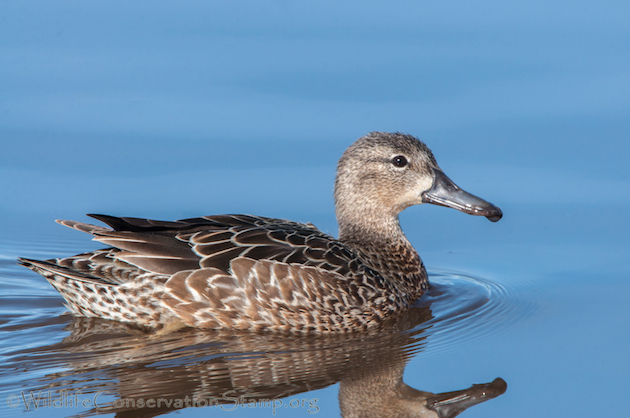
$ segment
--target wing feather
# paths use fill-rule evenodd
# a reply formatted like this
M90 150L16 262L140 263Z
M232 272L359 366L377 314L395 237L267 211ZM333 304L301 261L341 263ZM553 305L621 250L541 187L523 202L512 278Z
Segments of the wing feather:
M70 221L58 221L62 224L93 235L94 239L119 250L110 250L107 256L148 272L171 275L183 270L214 268L226 273L230 273L230 264L233 259L241 257L257 260L274 260L286 263L310 266L344 275L357 272L364 267L352 250L332 237L323 233L311 224L304 224L277 219L242 215L220 215L186 219L172 222L126 217L120 218L104 215L89 215L104 222L113 229Z

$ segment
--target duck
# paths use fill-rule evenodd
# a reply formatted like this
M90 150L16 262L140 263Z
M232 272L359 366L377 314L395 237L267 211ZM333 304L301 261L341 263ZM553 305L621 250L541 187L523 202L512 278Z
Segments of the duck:
M428 276L422 260L401 229L398 214L408 207L426 203L452 208L471 215L483 216L496 223L503 215L497 206L459 188L442 170L427 145L414 136L404 133L372 132L360 138L345 150L338 163L334 189L335 210L340 234L336 239L310 224L252 215L216 215L170 221L93 214L89 216L107 225L101 226L76 221L58 220L59 224L90 234L106 248L69 257L45 260L19 258L18 262L45 277L65 300L65 306L73 315L109 319L156 332L186 328L305 333L355 332L377 327L409 308L429 289Z

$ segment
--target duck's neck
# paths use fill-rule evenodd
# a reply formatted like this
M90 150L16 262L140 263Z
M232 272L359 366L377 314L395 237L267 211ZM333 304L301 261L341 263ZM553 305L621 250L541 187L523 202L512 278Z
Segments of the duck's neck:
M363 217L359 219L349 219L343 216L339 216L339 239L357 251L364 262L371 268L377 271L385 278L412 304L426 289L428 285L425 268L418 254L401 230L398 215L377 218L373 217Z
M393 350L387 353L388 357L372 364L363 364L361 369L349 374L341 380L339 390L339 402L343 417L355 417L370 416L393 417L401 416L406 402L404 392L400 391L401 386L408 386L401 382L405 365L405 360L401 358L399 350Z
M339 239L344 242L355 245L369 245L373 244L384 245L388 245L392 243L403 243L411 247L411 245L402 231L397 215L376 217L372 216L348 216L338 215L339 223Z

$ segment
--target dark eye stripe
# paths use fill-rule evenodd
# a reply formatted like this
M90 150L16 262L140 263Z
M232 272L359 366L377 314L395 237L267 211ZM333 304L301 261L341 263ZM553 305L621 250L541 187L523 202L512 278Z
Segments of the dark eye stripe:
M401 168L406 166L408 162L406 158L407 157L405 157L401 155L397 155L399 156L395 156L392 160L392 163L397 167Z

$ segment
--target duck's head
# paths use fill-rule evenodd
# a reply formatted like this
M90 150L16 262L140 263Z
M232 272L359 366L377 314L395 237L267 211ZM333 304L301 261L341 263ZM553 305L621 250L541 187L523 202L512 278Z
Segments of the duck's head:
M399 212L410 206L423 203L430 203L453 208L472 215L483 216L496 223L501 217L502 213L498 207L461 189L442 172L429 148L417 138L406 134L373 132L359 139L346 150L338 163L335 187L335 200L337 216L340 226L340 238L357 228L377 231L381 228L387 229L389 223L393 222L397 225Z

